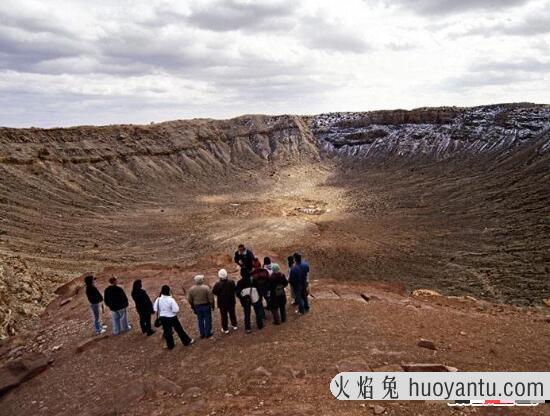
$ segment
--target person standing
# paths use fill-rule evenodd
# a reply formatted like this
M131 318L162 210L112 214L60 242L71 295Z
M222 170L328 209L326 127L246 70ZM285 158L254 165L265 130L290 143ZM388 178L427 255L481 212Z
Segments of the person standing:
M93 275L85 275L84 279L87 298L89 302L92 314L93 324L95 334L102 334L106 332L106 329L103 327L101 319L101 313L104 312L103 297L97 288L94 283L96 279Z
M267 257L264 257L263 268L267 270L269 274L270 275L271 275L273 271L272 270L272 262L270 258L270 257L265 256Z
M241 278L236 285L236 294L240 301L243 308L244 315L245 333L251 333L251 311L253 307L255 312L256 322L258 329L263 329L263 309L257 289L253 285L249 271L245 269L241 269Z
M272 310L273 318L273 322L276 326L286 321L286 297L285 288L288 284L286 277L281 271L279 265L273 262L272 267L272 273L269 279L270 303L270 309Z
M235 263L241 267L246 269L250 272L253 268L254 256L253 252L244 246L244 244L240 244L237 250L234 255L234 259Z
M113 276L109 280L110 286L107 287L104 292L104 301L111 311L112 323L112 334L117 335L121 332L128 332L131 328L128 322L127 310L128 304L128 299L123 289L117 285L117 278Z
M255 256L253 263L253 269L251 273L252 283L257 290L260 297L259 304L262 307L259 309L261 314L262 320L265 319L265 312L263 299L264 300L265 298L267 306L269 303L268 294L268 288L267 290L268 283L269 273L267 269L263 268L258 258Z
M151 325L151 316L154 312L152 303L146 291L142 287L142 281L140 279L133 281L133 288L131 294L134 301L139 318L141 330L143 334L147 334L148 337L155 333Z
M308 263L304 260L302 258L301 254L295 252L293 255L295 262L299 267L300 271L300 279L302 283L302 297L304 305L304 311L308 312L310 308L308 299L309 293L309 276L310 268Z
M212 311L214 308L214 298L211 288L204 283L204 275L196 275L194 278L194 284L190 289L188 293L188 300L192 309L197 316L199 330L201 338L209 338L213 335L212 328Z
M190 338L183 328L177 316L179 312L179 306L171 295L170 286L164 285L161 289L161 294L155 301L153 307L154 312L156 312L163 329L163 336L166 342L166 348L170 350L174 348L173 330L175 330L183 345L187 346L194 343L194 339Z
M228 324L228 315L233 329L233 330L237 330L237 321L235 309L236 303L235 291L236 287L234 280L228 279L228 274L225 269L221 269L218 273L219 281L214 286L212 290L213 294L217 297L217 304L220 311L221 317L222 332L226 334L229 333Z
M291 287L292 292L297 306L298 306L297 313L304 314L305 312L305 308L303 296L304 288L302 277L302 273L298 264L294 263L290 270L289 275L288 281Z
M289 273L289 281L290 279L290 271L292 268L294 264L294 258L292 255L287 257L287 261ZM292 304L296 306L298 305L298 303L295 297L295 291L292 283L290 283L291 287L291 289L290 293L292 300L293 298Z

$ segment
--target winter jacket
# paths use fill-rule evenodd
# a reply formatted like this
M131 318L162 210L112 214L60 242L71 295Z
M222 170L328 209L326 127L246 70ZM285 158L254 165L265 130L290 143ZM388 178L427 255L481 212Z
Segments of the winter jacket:
M266 269L262 268L256 268L251 272L251 276L253 284L260 292L262 292L267 289L269 276L269 272Z
M172 296L165 295L161 295L160 297L156 299L153 308L154 312L158 312L159 317L164 317L171 318L176 316L179 311L179 307L177 303Z
M243 268L247 269L248 270L253 270L254 255L252 251L248 249L246 249L243 255L238 250L235 252L234 259L235 263L236 263Z
M86 295L88 300L90 304L97 304L102 302L103 301L103 297L95 285L87 285L86 288Z
M284 292L284 288L288 285L288 281L283 273L279 272L273 272L268 281L268 289L270 293L269 300L270 298L270 309L275 309L281 304L286 304L286 295ZM282 288L283 292L282 294L278 294L280 288Z
M276 295L276 290L279 286L283 288L288 286L288 281L286 277L283 273L279 272L273 272L268 281L268 288L272 295Z
M144 315L151 314L154 312L152 303L147 293L144 289L136 289L132 291L131 295L135 303L136 309L139 315Z
M303 278L303 273L299 265L298 264L294 264L290 270L288 281L294 290L300 290L304 288L305 286L305 282Z
M217 298L218 307L221 309L226 309L235 306L236 302L236 285L234 281L229 279L218 281L214 286L212 292Z
M205 284L197 285L192 286L188 293L188 301L193 309L196 306L201 305L210 304L213 309L214 307L214 297L211 289Z
M117 311L128 307L128 300L126 295L123 289L116 285L111 285L105 289L104 294L104 299L105 303L111 311Z
M257 289L253 285L251 279L240 279L236 285L236 295L239 299L243 307L250 303L255 303L259 301L259 294Z

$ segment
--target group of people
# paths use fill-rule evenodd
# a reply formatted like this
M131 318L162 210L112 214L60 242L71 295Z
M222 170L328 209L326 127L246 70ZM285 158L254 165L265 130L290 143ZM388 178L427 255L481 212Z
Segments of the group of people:
M240 266L240 279L236 282L228 277L228 273L224 268L218 271L218 280L212 288L205 283L203 275L195 275L194 284L187 292L187 299L197 319L200 338L209 338L213 336L212 312L217 304L221 318L221 331L225 334L230 332L229 323L234 331L238 329L236 311L237 299L243 308L245 333L251 333L251 316L253 310L257 328L262 329L267 318L266 313L271 313L273 324L278 325L286 321L287 296L285 288L290 285L292 297L297 308L295 313L304 314L309 311L309 265L298 252L287 258L289 271L288 278L277 263L273 263L269 257L265 257L262 264L252 251L241 244L234 255L234 261ZM183 344L187 346L194 343L194 339L189 336L178 319L179 307L172 295L169 285L163 285L159 295L153 303L142 285L142 280L134 280L131 295L138 314L141 331L149 337L155 333L153 327L162 327L167 349L171 349L175 346L173 332L175 331ZM110 309L113 335L131 330L127 312L129 302L123 288L118 286L117 277L111 277L103 296L95 285L95 277L89 274L84 277L86 293L91 309L95 334L106 333L106 326L102 324L101 313L104 309L103 303Z

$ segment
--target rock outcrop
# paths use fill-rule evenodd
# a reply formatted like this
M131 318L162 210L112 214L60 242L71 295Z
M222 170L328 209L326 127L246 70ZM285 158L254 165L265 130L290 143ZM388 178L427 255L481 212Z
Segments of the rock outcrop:
M330 154L334 154L387 162L392 159L419 160L444 160L482 155L502 156L528 145L534 145L536 153L545 153L550 151L550 106L529 104L505 104L470 108L445 107L437 108L424 108L408 111L402 110L359 113L332 113L315 116L309 121L320 146Z

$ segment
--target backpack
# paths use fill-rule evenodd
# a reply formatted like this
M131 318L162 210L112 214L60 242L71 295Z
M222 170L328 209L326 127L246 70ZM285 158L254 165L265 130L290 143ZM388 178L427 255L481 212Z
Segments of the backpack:
M275 287L274 294L275 292L275 296L285 296L285 290L283 285L279 284Z

